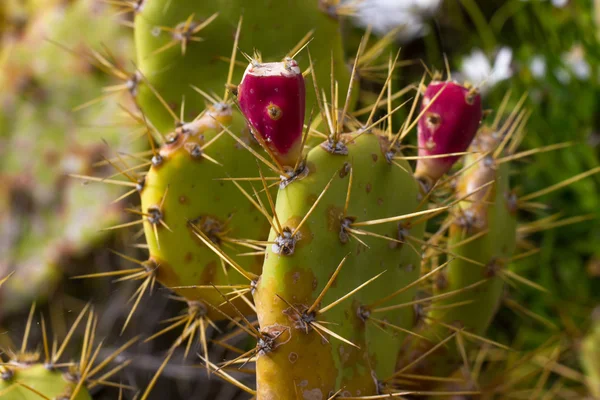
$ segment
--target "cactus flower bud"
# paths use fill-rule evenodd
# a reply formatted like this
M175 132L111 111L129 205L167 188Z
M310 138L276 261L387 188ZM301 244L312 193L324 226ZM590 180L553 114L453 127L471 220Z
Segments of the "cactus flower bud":
M421 108L422 110L429 106L418 122L418 130L419 156L424 158L419 159L417 163L415 177L434 182L444 175L461 156L457 155L437 158L431 156L462 152L466 151L478 130L482 117L481 97L476 89L464 86L452 81L443 82L434 81L428 85L425 91Z
M252 62L247 68L238 89L238 98L240 107L250 124L255 137L277 160L283 166L294 166L302 151L301 147L303 126L305 113L305 86L302 73L296 61L287 58L284 62L262 63Z

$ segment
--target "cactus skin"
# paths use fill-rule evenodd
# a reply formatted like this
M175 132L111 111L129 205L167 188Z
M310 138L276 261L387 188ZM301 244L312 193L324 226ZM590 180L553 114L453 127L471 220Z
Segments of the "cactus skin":
M243 118L228 105L221 104L209 108L208 112L194 123L193 132L189 132L190 126L184 126L175 137L174 142L164 145L160 150L160 161L151 167L146 177L141 196L142 211L159 210L159 217L168 227L145 218L144 227L152 264L157 267L157 279L166 286L249 284L248 280L226 265L226 276L220 258L198 238L193 233L188 223L193 223L215 242L221 246L219 235L234 239L258 239L266 236L269 228L268 222L243 196L232 183L218 179L246 176L249 169L256 169L256 162L253 155L219 127L217 121L248 143L253 141ZM217 307L224 300L217 291L210 289L176 289L176 292L188 300L201 300ZM227 249L228 253L249 272L256 274L260 273L263 256L235 257L235 252ZM201 156L200 147L216 138L206 150L206 154L223 165L218 165ZM209 308L209 318L222 319L223 315ZM237 247L240 253L249 251L242 247ZM155 224L158 238L158 243L155 236ZM237 305L243 308L243 302Z
M296 61L288 58L285 62L273 63L262 63L254 62L249 64L238 88L238 99L240 107L252 127L252 132L256 138L280 164L293 168L302 152L302 137L305 109L305 86L301 71Z
M61 400L92 400L91 396L85 387L81 388L74 398L71 397L77 383L68 377L68 374L63 373L59 370L53 369L47 369L43 364L34 364L30 365L26 364L17 365L3 366L0 367L0 395L3 399L10 400L38 400L42 398ZM46 397L40 397L41 394Z
M463 152L468 148L476 134L482 118L481 98L476 89L464 86L452 81L443 82L433 81L427 87L423 97L422 110L427 109L418 123L419 156L424 157ZM416 170L416 176L434 183L459 159L459 155L440 158L423 158L418 160Z
M296 0L283 2L275 2L267 0L232 0L171 2L167 0L154 0L145 2L135 21L135 36L138 66L149 81L177 112L184 96L186 101L186 118L191 119L203 109L204 99L189 86L194 85L209 93L222 93L227 79L227 63L218 58L231 56L231 41L240 17L244 15L243 28L238 47L248 53L259 47L265 60L280 60L310 31L314 29L314 39L310 45L313 61L322 67L317 79L320 87L329 87L329 64L333 53L335 75L339 83L340 94L346 92L349 81L349 73L345 64L338 23L320 11L317 1ZM173 28L185 21L193 14L196 21L206 20L218 12L218 17L194 36L203 38L202 42L189 42L183 56L180 44L157 54L156 51L169 43L172 38L168 31L156 31L159 26ZM173 129L173 119L165 110L146 85L141 85L138 103L159 131L166 133ZM301 65L308 65L308 57L305 51L295 57ZM282 15L288 15L293 8L294 21L286 19L276 22ZM232 82L239 82L244 70L236 70ZM307 90L307 96L311 105L314 101L314 90ZM277 35L272 34L273 30L277 30Z
M331 178L331 185L299 232L300 236L291 255L276 254L273 248L268 249L262 274L254 294L261 332L277 337L273 351L260 353L257 363L257 390L259 399L295 399L297 393L305 398L326 398L342 387L348 393L364 395L377 393L376 377L383 378L392 373L402 336L389 329L390 338L380 330L376 340L372 330L380 328L366 325L357 314L362 302L377 299L392 291L389 285L367 286L355 295L316 319L337 323L326 327L362 348L357 349L329 335L327 344L311 327L307 334L302 323L293 320L298 317L281 298L303 311L311 306L344 256L348 255L347 261L321 303L325 306L376 275L387 270L380 279L394 283L393 288L406 285L418 278L418 268L409 268L418 264L409 247L393 248L388 241L367 236L362 237L371 248L366 248L350 237L345 244L341 239L341 225L351 167L353 179L348 215L360 221L393 216L414 211L417 206L418 185L411 175L387 163L382 151L386 141L374 134L365 134L355 139L347 136L348 156L333 155L320 146L309 152L307 160L308 175L302 179L294 181L278 193L276 205L277 215L284 229L294 230ZM412 309L406 308L386 316L389 323L410 328L413 318ZM396 238L396 227L389 224L369 229L376 233ZM399 299L408 301L415 292L407 291ZM418 237L423 234L420 226L410 233ZM268 240L274 241L278 235L273 229Z

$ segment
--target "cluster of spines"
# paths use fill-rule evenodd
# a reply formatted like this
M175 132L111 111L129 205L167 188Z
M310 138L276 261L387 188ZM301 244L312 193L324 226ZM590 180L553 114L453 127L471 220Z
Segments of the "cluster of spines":
M35 302L30 309L20 348L5 347L1 348L4 357L0 366L0 397L8 399L36 400L41 399L68 400L91 400L90 390L102 385L108 385L122 390L130 387L111 380L124 368L130 364L131 360L117 361L124 351L136 343L140 337L133 337L117 349L100 360L99 356L103 343L97 343L96 330L98 323L98 316L89 304L83 307L61 342L56 338L50 342L46 320L42 312L38 323L41 329L43 355L37 345L34 351L29 349L29 338L35 328L35 315L36 307ZM86 320L79 356L65 362L65 356L78 328Z

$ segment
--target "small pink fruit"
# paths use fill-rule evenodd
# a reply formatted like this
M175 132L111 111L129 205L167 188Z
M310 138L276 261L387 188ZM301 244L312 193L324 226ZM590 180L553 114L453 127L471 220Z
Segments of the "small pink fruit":
M437 158L428 158L426 157L462 152L466 151L478 130L482 117L481 97L476 89L467 87L451 81L444 82L434 81L427 86L424 95L421 110L429 106L418 122L418 130L419 156L424 158L419 159L417 163L415 177L435 182L444 175L461 156L457 155ZM435 97L443 89L442 93Z
M277 160L283 166L294 166L302 151L301 145L304 119L305 115L305 86L302 73L296 61L287 58L284 62L262 63L251 63L247 68L238 89L238 98L240 107L250 124L255 137Z

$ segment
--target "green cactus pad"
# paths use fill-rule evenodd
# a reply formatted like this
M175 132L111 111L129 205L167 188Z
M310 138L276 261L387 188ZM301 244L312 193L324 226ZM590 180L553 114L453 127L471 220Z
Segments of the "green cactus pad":
M271 351L260 352L257 364L258 398L296 399L296 393L305 398L326 398L343 387L345 394L360 395L375 394L377 390L376 377L383 378L393 371L398 349L404 335L382 326L378 327L363 319L360 307L391 293L395 288L407 285L418 277L418 255L407 246L397 246L396 242L370 236L359 236L370 248L356 241L344 227L351 223L401 215L415 211L418 205L418 186L405 163L406 171L387 163L385 156L385 140L373 134L365 134L355 138L346 137L348 155L332 154L320 146L310 151L306 164L309 173L304 178L292 182L278 193L276 205L277 216L288 238L318 199L326 185L331 184L308 218L295 235L296 243L289 247L273 229L268 240L280 244L268 250L263 271L254 295L261 331L274 342ZM384 316L390 324L410 328L413 320L412 309L406 308ZM321 314L319 310L384 271L383 275L350 298ZM345 255L347 260L314 313L309 310ZM383 224L366 227L368 231L391 238L397 238L397 224ZM308 322L313 320L361 348L355 347L321 330L319 335ZM347 215L343 215L351 175L352 184ZM414 291L409 290L397 298L408 302ZM422 226L411 229L411 235L422 237Z
M251 284L248 280L227 265L195 235L190 224L199 229L218 246L231 256L247 271L254 274L260 274L263 255L236 257L236 253L245 253L253 250L235 245L231 240L242 239L260 240L268 235L269 223L244 197L232 182L222 179L247 177L257 170L256 160L250 152L219 127L219 123L226 124L231 132L249 144L253 141L242 117L226 105L220 105L219 111L213 107L197 121L196 134L178 131L172 142L162 147L146 177L141 196L142 212L147 213L144 225L151 259L156 267L157 279L167 287L196 285L200 286L244 284ZM225 301L215 289L176 289L176 292L188 300L200 300L217 306ZM209 308L212 318L223 319L222 315ZM205 152L201 148L212 141Z

